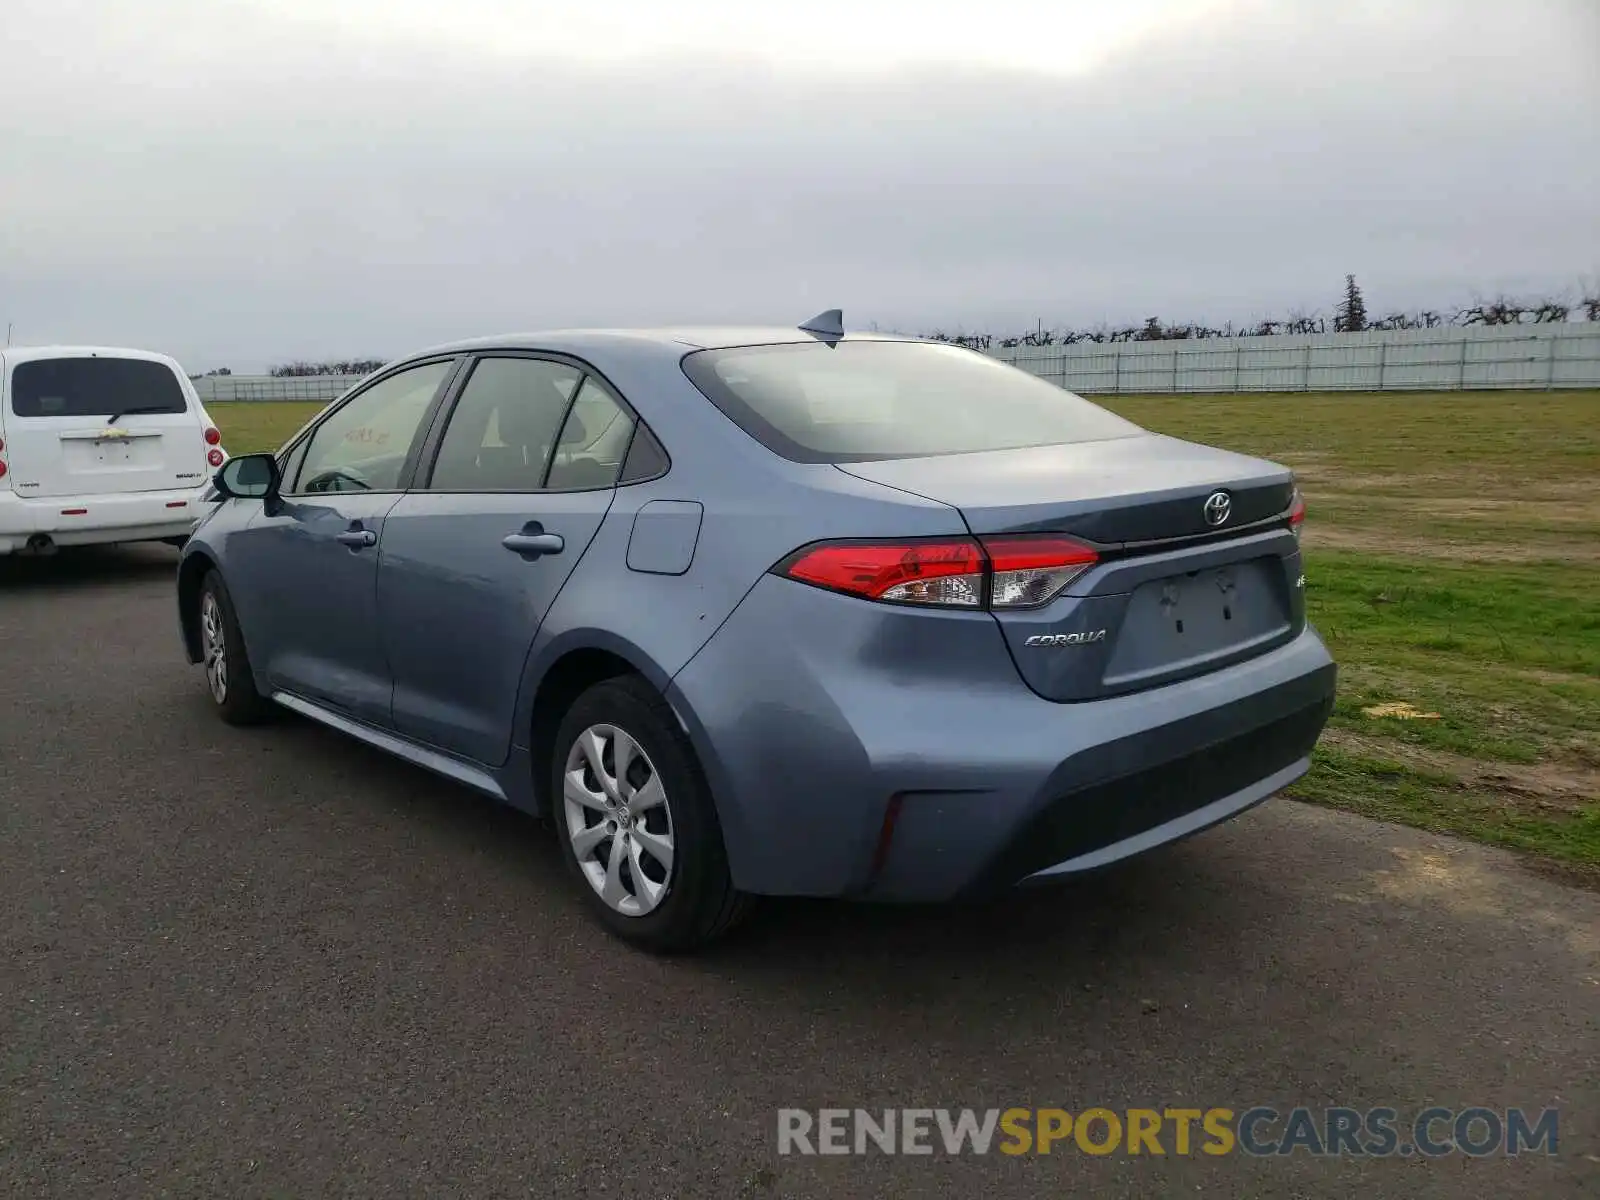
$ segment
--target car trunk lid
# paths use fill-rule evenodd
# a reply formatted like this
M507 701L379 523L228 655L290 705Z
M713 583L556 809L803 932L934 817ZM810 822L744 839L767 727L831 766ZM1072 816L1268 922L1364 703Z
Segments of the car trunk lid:
M1063 533L1093 546L1100 560L1074 579L1059 596L1036 608L993 609L1023 681L1044 697L1059 701L1088 700L1178 681L1260 654L1293 637L1304 624L1299 542L1288 518L1294 495L1293 475L1277 464L1154 434L1091 443L838 465L853 475L955 506L979 539L1026 533Z
M1065 533L1108 547L1230 532L1286 512L1294 484L1288 469L1255 458L1152 434L1106 440L975 453L837 464L851 474L957 507L977 535L1042 531ZM1202 509L1206 500L1219 489L1229 493L1229 510L1224 520L1211 525Z

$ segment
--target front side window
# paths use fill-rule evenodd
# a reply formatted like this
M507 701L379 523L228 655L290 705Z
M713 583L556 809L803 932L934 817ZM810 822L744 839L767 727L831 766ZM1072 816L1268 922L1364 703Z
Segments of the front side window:
M485 358L477 363L450 415L427 488L434 491L539 491L575 391L582 378L582 371L567 363L529 358Z
M130 414L171 414L189 411L186 396L176 375L167 364L149 360L95 356L29 360L17 363L12 374L12 412L19 417L117 417Z
M348 491L393 491L399 487L405 463L422 421L434 397L455 365L451 359L406 369L389 376L354 397L327 418L312 432L294 490L302 494Z
M1136 436L1142 431L1136 425L1048 382L976 352L940 344L882 341L843 341L833 345L816 342L699 351L685 356L682 368L695 385L734 422L774 452L799 462L853 462L1008 449Z
M289 493L294 491L300 468L305 458L310 442L308 437L298 442L285 458L280 463L280 488L282 492Z

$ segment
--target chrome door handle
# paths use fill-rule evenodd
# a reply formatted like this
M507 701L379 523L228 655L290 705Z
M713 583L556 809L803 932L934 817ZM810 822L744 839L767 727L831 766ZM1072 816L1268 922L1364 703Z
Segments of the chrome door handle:
M337 540L342 544L355 548L371 547L377 543L377 535L374 531L363 529L350 529L336 535Z
M564 549L564 540L560 535L552 533L519 533L508 534L502 541L502 545L507 549L519 554L532 557L547 554L558 554Z

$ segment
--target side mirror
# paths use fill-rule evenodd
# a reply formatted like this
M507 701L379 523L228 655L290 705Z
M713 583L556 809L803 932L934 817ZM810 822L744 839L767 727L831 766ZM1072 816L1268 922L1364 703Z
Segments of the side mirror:
M277 460L272 454L250 454L231 459L215 473L213 484L223 498L263 499L276 495L280 481Z

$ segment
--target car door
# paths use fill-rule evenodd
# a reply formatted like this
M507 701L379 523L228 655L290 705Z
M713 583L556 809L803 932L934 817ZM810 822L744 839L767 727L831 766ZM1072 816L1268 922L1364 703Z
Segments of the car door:
M284 461L295 473L283 482L280 501L262 508L230 542L225 570L250 650L266 685L328 706L365 722L388 726L392 686L378 626L376 588L384 524L414 469L435 402L443 395L458 360L447 358L407 367L385 376L352 395L318 423Z
M636 420L606 384L574 362L529 356L486 356L476 361L457 398L439 417L426 476L387 514L379 576L379 617L394 680L393 711L396 730L453 754L492 766L504 762L509 752L513 714L527 653L544 616L597 532L608 510Z

